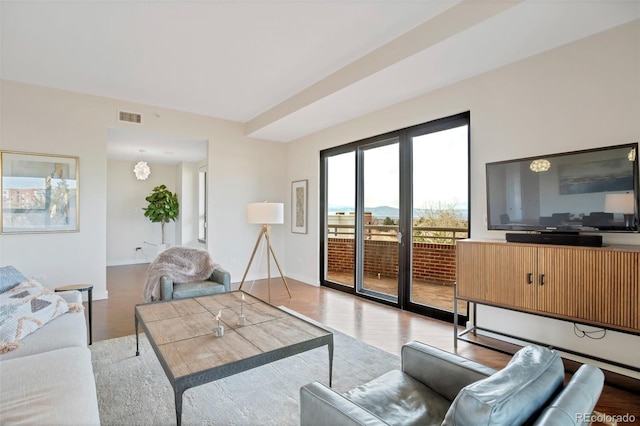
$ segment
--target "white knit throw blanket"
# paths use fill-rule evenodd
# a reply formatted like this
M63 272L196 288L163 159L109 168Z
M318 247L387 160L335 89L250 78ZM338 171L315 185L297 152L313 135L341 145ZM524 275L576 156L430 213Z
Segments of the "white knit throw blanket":
M150 265L148 269L146 282L143 294L146 301L160 300L160 278L164 275L172 279L175 283L179 283L205 280L209 278L217 265L212 260L208 252L204 250L184 247L172 247L165 250L158 255Z

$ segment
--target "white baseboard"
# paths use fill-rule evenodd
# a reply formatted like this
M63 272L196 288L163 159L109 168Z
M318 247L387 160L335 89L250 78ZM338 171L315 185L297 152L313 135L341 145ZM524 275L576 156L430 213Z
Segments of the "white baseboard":
M299 275L285 274L285 277L299 281L306 284L318 287L319 283L315 280L310 278ZM267 275L252 275L245 278L245 285L250 284L254 281L263 280L267 279ZM280 275L273 276L272 274L272 279L281 279ZM236 281L231 284L239 284L241 281Z
M305 284L311 285L317 287L321 286L317 278L314 278L302 275L294 274L286 274L287 278L290 278L301 282Z
M130 259L126 260L108 261L107 260L106 265L107 266L123 266L128 265L143 264L147 264L150 262L149 261L138 259Z
M106 290L104 291L96 292L92 292L92 301L109 299L108 298L108 291ZM86 296L83 296L83 300L87 301L86 300ZM85 294L84 291L83 294Z

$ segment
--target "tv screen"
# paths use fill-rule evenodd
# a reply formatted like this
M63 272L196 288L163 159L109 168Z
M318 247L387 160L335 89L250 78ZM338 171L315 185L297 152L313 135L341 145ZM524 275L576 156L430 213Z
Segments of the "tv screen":
M639 193L638 174L638 143L490 163L486 163L487 195L488 210L487 215L488 230L578 232L638 232Z

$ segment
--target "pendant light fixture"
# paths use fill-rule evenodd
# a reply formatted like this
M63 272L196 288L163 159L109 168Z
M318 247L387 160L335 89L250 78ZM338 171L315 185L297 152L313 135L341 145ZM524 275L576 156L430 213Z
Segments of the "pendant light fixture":
M550 168L551 164L548 160L544 159L535 159L537 160L533 160L530 164L530 169L536 173L548 171Z
M133 170L135 175L138 180L146 180L149 176L151 172L149 167L146 161L144 161L141 159L135 166ZM146 150L140 149L141 157L145 151Z

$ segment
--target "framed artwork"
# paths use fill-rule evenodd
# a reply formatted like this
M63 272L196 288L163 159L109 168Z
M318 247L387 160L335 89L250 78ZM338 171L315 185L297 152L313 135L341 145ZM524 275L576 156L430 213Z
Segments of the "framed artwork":
M0 211L0 233L6 234L19 233L74 232L79 231L79 197L78 193L79 179L78 172L80 160L76 157L6 151L0 151L0 186L2 194L2 207Z
M292 199L291 232L306 234L307 232L307 190L308 180L292 181Z

